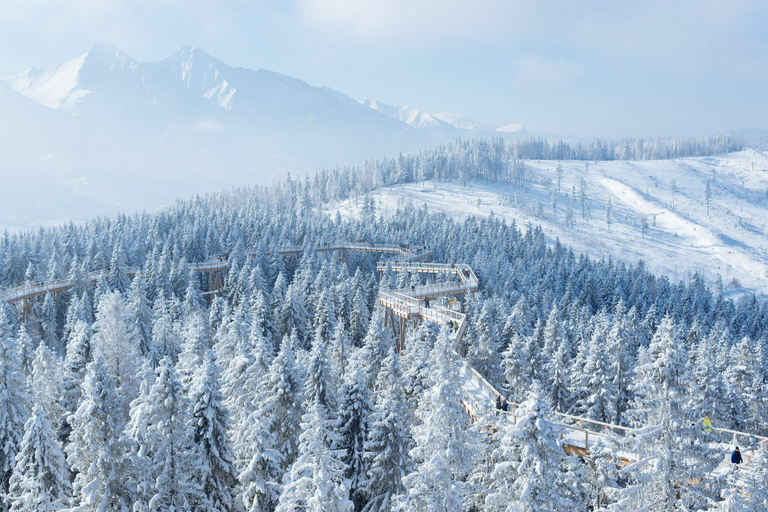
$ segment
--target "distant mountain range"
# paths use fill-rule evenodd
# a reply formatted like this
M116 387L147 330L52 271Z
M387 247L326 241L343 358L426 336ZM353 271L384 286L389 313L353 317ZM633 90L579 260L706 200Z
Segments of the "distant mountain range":
M274 179L288 172L302 173L320 166L346 165L452 140L458 137L494 136L513 137L529 135L520 124L497 128L452 114L431 114L404 106L392 106L373 101L358 101L328 87L316 87L276 72L232 67L197 48L185 47L160 62L140 63L110 44L97 44L86 54L54 67L32 69L0 80L0 172L4 185L0 190L0 226L17 228L87 218L95 214L159 207L192 194Z

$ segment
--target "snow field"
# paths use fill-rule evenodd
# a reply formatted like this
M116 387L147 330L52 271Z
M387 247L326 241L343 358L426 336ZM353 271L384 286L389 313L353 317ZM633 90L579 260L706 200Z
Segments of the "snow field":
M607 161L595 162L569 161L560 162L563 172L560 188L557 183L557 161L526 161L531 178L528 186L521 187L506 183L469 183L464 186L454 182L432 181L387 187L373 194L380 213L391 214L409 202L415 206L448 213L456 218L497 216L521 226L541 224L551 243L558 239L578 253L583 252L593 257L620 259L631 262L644 261L649 270L666 275L674 281L689 282L697 271L710 286L721 281L729 295L753 293L764 298L768 290L768 155L752 150L744 151L720 156L651 161ZM353 198L331 206L328 211L347 218L359 212L362 202ZM566 226L567 205L572 201L573 226ZM579 199L582 179L585 186L584 216ZM708 181L711 192L709 215L706 208L705 191ZM605 219L610 200L611 229ZM640 226L644 220L647 226L644 233Z

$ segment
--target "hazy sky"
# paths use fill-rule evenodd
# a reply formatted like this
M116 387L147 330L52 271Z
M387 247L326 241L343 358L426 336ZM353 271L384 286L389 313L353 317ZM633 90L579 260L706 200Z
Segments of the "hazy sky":
M768 129L768 1L653 1L615 0L584 2L535 0L215 0L0 0L0 77L32 67L54 64L86 52L96 41L110 41L140 61L160 60L184 45L196 45L231 65L275 70L318 85L327 85L358 99L372 98L391 103L403 103L432 112L455 111L496 125L522 121L530 131L582 136L669 135L695 135L752 127Z

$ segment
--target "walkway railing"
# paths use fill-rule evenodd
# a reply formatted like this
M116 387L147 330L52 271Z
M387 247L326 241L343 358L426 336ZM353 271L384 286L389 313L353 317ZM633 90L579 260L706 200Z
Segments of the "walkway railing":
M377 263L377 270L383 271L389 268L395 271L449 274L459 276L459 282L445 282L416 287L411 292L381 289L379 295L380 302L401 317L422 319L444 325L456 323L458 327L451 335L458 346L467 328L466 314L434 304L428 307L420 300L426 297L445 296L476 291L479 285L478 278L467 264L429 263L415 261L432 255L432 251L425 247L412 247L396 245L383 245L360 243L340 243L311 248L317 252L338 251L349 251L372 252L397 255L398 259ZM588 450L591 437L620 436L632 432L632 428L602 422L578 416L554 412L555 417L559 418L558 425L584 436L583 449ZM74 285L68 278L50 281L30 283L0 292L0 301L12 303L46 293L62 291L70 288ZM768 438L734 430L713 427L712 431L731 436L734 441L743 439L746 450L753 450L761 444L768 444ZM505 397L478 372L465 363L471 377L487 398L493 408L498 399L504 401ZM228 267L227 256L218 256L210 261L187 264L187 271L200 272L225 271ZM277 254L284 255L302 253L306 248L302 246L291 246L278 249ZM108 276L109 272L104 270L90 272L87 276L87 281L92 283ZM515 410L520 404L507 402L513 410L498 412L507 416L516 423L517 419ZM131 277L142 270L131 267L126 269L126 274ZM573 446L581 447L578 439L570 438L568 442L578 442ZM474 402L475 409L481 405ZM475 401L468 397L468 402ZM249 256L257 254L252 251Z

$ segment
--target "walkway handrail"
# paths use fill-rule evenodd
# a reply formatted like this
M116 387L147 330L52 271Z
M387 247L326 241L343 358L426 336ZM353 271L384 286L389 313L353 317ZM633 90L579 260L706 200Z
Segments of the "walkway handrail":
M311 248L321 252L341 250L397 254L400 259L377 263L377 270L384 271L388 266L394 270L428 273L448 273L458 275L460 282L437 283L415 288L412 294L399 290L380 289L379 299L382 304L409 317L417 317L444 325L455 321L460 326L451 336L458 341L467 327L467 316L463 313L436 305L424 306L418 297L443 293L466 293L478 290L479 282L469 264L427 263L414 261L432 254L427 247L412 247L396 245L359 243L340 243ZM0 292L0 301L11 303L51 291L71 288L73 284L69 279L63 278L52 281L29 283ZM588 435L607 436L609 431L631 432L637 429L553 411L554 416L567 421L579 422L580 427L561 422L557 423L565 428L586 433L585 448L588 448ZM225 271L229 264L227 256L218 255L213 260L187 264L187 270L196 272L215 271ZM491 401L505 396L472 367L467 365L473 378L487 393ZM723 428L711 427L713 431L758 441L756 445L768 444L768 437ZM93 283L110 274L106 269L87 273L87 281ZM276 250L277 254L283 255L305 251L305 246L288 246ZM126 274L131 276L140 272L141 268L127 267ZM602 431L584 429L583 424L600 426ZM507 415L516 416L512 411L497 411ZM511 406L518 408L519 404L507 402ZM249 252L252 257L257 252Z

